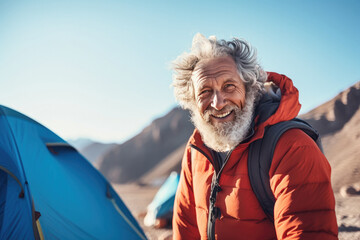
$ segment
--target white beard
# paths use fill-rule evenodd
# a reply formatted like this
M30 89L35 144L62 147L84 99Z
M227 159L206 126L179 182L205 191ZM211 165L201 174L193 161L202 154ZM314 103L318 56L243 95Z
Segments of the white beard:
M205 144L212 149L218 152L224 152L229 151L233 149L241 142L247 137L248 132L249 132L253 117L255 101L255 96L254 92L250 90L247 94L245 101L245 106L241 109L235 106L229 107L234 110L235 120L230 122L223 123L219 123L215 125L210 122L210 118L206 112L202 114L196 109L195 111L191 111L191 119L196 128L198 129Z

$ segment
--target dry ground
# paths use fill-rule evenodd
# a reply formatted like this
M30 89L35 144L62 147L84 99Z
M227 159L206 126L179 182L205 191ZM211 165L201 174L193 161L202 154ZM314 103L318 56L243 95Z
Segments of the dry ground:
M339 240L360 240L360 196L356 196L344 198L339 194L335 194L336 200L336 210L337 218L339 229Z
M153 187L145 187L134 184L126 184L122 185L114 185L115 189L136 218L145 232L149 240L158 240L163 236L171 234L171 229L157 229L145 227L143 223L143 213L145 213L147 205L151 202L158 189ZM339 240L360 240L360 196L356 196L345 198L336 193L336 207L337 219L339 227Z
M151 187L142 187L136 184L118 184L120 185L113 184L114 188L117 192L121 198L133 214L135 218L136 218L143 229L149 240L160 240L162 236L171 234L172 230L170 229L157 229L150 227L146 227L143 222L144 216L146 212L147 205L149 205L159 188Z

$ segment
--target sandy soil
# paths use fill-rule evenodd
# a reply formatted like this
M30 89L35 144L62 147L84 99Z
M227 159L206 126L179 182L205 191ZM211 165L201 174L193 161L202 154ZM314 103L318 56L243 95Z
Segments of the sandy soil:
M157 229L144 226L143 220L147 205L151 202L158 189L154 187L145 187L134 184L124 184L122 185L113 185L115 189L136 218L145 232L149 240L159 240L168 235L171 234L171 229ZM336 210L339 229L339 240L360 240L360 196L356 196L344 198L339 194L335 194L336 200Z
M335 194L336 200L336 210L337 218L339 229L339 240L360 240L360 196L355 196L344 198L339 194Z
M146 227L143 222L147 207L151 202L159 188L157 187L143 187L136 184L113 184L114 189L115 189L121 198L133 214L135 218L136 218L143 229L149 240L159 240L166 236L171 235L172 231L171 229L157 229L150 227Z

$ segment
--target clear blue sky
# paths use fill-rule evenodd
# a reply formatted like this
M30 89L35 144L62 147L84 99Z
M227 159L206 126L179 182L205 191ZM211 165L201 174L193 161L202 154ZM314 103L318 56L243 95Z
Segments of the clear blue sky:
M75 1L71 0L47 1L0 0L0 104L13 108L35 119L66 139L84 137L107 142L113 141L121 142L136 134L155 118L163 115L176 105L170 85L171 79L170 62L183 52L189 50L193 35L198 32L207 36L215 35L219 38L229 39L233 37L244 38L257 48L261 64L267 71L275 71L288 75L299 89L304 113L333 97L339 92L360 80L360 1L310 1L306 0L260 1L109 1Z

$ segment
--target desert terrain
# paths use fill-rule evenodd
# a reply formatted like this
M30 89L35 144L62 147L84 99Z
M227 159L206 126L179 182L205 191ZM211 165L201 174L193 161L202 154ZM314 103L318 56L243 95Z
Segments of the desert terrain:
M131 211L145 232L149 240L164 240L166 237L171 235L171 229L167 228L158 229L151 227L146 227L143 222L147 206L152 200L158 189L157 187L141 186L135 184L118 184L113 186L117 192L121 197L124 202ZM354 196L344 197L339 193L335 193L336 203L336 212L339 229L339 240L360 240L360 196Z

